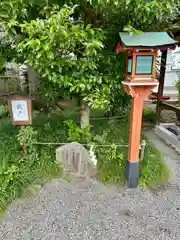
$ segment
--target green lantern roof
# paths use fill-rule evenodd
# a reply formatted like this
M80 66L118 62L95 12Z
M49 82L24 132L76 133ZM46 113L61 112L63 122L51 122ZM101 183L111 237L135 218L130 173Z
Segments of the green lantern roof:
M171 46L176 44L176 41L171 38L166 32L143 32L142 34L138 35L135 33L120 32L119 34L121 39L121 40L126 47L160 47Z

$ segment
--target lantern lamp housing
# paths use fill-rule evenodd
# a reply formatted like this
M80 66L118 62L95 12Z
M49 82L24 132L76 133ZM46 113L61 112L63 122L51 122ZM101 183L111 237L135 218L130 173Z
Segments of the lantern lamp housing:
M156 62L157 52L159 49L163 49L174 48L177 42L169 36L166 32L144 32L138 36L136 33L119 32L120 40L117 45L116 49L116 53L123 52L127 52L126 67L126 74L125 81L129 82L133 82L134 85L137 82L138 85L144 82L144 84L150 84L156 81Z
M156 72L156 62L157 50L155 49L137 49L137 48L130 51L129 50L128 54L126 62L126 80L131 81L153 81L155 80Z

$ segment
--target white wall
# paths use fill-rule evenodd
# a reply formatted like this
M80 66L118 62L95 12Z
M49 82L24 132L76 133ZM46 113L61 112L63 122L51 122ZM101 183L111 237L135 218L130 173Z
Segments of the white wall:
M168 51L167 60L166 68L165 81L165 86L169 86L174 87L174 86L176 82L179 78L178 77L177 72L180 71L180 49L178 48L175 50L170 50Z

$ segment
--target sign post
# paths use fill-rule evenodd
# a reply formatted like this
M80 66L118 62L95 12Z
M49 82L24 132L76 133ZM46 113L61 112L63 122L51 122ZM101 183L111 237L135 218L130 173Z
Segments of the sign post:
M29 97L16 95L10 95L8 98L8 104L11 118L13 126L14 125L31 125L32 123L32 101Z

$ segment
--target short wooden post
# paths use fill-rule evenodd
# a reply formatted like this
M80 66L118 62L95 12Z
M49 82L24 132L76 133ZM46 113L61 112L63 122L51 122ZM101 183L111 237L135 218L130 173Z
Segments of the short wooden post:
M164 95L163 94L164 85L165 73L166 69L167 55L167 49L162 52L161 62L160 73L159 81L158 94L157 98L156 115L156 125L159 125L160 123L161 111L161 107L160 96Z
M140 159L142 162L144 160L144 156L146 144L146 141L144 140L142 140L141 146Z
M25 155L29 154L28 153L28 148L25 144L22 146L22 150Z

